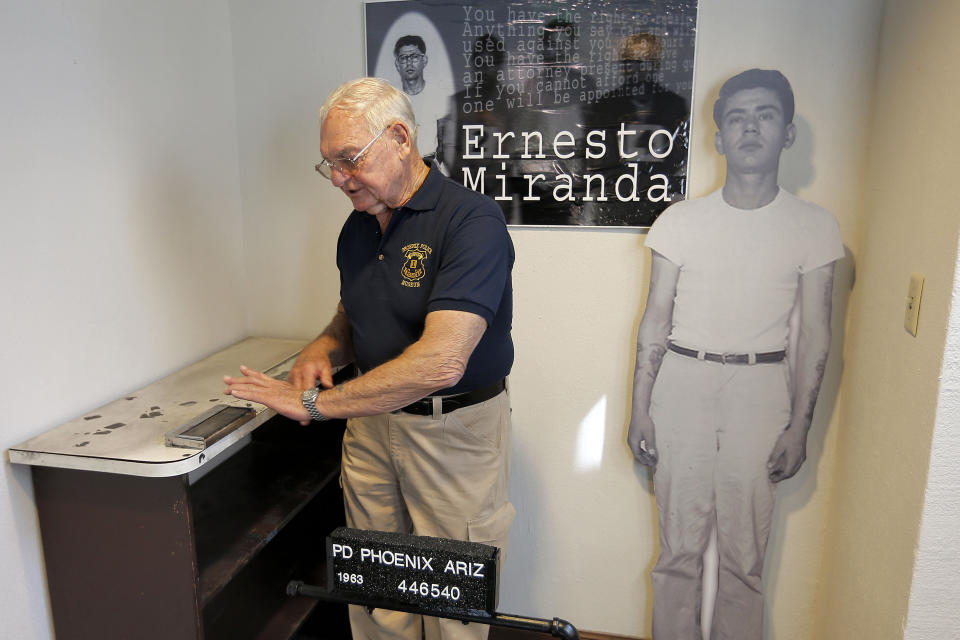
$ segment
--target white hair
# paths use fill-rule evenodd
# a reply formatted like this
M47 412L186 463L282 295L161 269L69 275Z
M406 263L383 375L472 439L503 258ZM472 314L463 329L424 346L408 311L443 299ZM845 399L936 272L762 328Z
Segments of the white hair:
M382 78L365 77L346 82L335 89L325 100L319 111L319 120L322 127L331 110L335 109L344 111L351 117L361 118L367 123L370 135L375 135L394 122L400 121L409 129L412 140L416 143L416 123L412 105L407 95Z

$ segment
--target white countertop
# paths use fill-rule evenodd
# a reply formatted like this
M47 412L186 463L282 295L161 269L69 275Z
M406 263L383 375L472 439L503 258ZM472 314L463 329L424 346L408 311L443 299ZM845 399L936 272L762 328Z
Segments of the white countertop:
M9 449L9 458L12 463L86 470L155 477L173 476L195 471L250 433L276 413L266 407L224 395L223 374L239 375L239 366L243 364L282 379L306 341L259 338L249 338L161 380ZM164 435L218 404L253 408L257 416L203 450L166 446Z

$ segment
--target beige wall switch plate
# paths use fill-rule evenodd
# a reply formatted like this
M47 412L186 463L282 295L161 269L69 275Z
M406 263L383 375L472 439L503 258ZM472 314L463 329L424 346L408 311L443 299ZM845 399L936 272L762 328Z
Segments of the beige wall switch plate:
M904 327L911 335L916 336L917 334L919 314L924 278L921 274L912 273L906 303L906 309L904 323Z

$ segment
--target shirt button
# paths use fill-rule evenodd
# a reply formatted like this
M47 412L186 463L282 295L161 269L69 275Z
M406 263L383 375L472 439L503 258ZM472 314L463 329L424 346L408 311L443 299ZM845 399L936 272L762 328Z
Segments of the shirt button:
M378 257L379 260L382 261L384 260L384 255L382 254L381 253Z

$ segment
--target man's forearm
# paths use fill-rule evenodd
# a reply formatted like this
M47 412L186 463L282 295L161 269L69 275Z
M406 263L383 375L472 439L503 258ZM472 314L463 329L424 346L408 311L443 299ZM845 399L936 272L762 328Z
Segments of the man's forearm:
M816 337L808 337L801 333L797 348L798 356L796 371L797 377L793 399L790 429L801 429L806 434L812 423L813 415L822 382L824 377L830 342L830 332L829 327L824 327Z
M323 414L332 417L352 417L378 414L395 410L438 391L453 386L461 379L473 351L486 329L485 319L467 312L443 311L430 314L422 337L399 356L361 375L320 394L316 401L317 409Z
M367 372L361 376L338 385L318 396L316 403L319 411L325 415L336 417L353 417L386 413L405 406L451 385L446 382L431 381L423 375L432 369L431 360L401 355L397 358Z
M651 267L651 276L646 307L638 331L632 409L633 416L648 414L652 389L667 350L669 334L672 328L674 300L679 268L654 251Z
M667 350L667 339L669 334L670 326L650 327L644 327L642 322L638 333L636 359L633 386L633 411L648 413L653 386Z
M353 362L355 357L353 347L351 326L341 302L336 313L328 325L310 345L321 349L328 354L332 367L342 366Z
M833 264L801 279L801 299L796 346L795 384L792 396L791 429L798 429L805 433L810 429L820 388L824 377L831 339L831 324Z
M672 328L674 302L679 274L679 267L654 250L652 254L650 283L646 305L638 331L637 346L631 414L627 437L627 443L637 462L654 468L658 461L655 428L650 415L650 404L652 391L667 351L669 334Z

